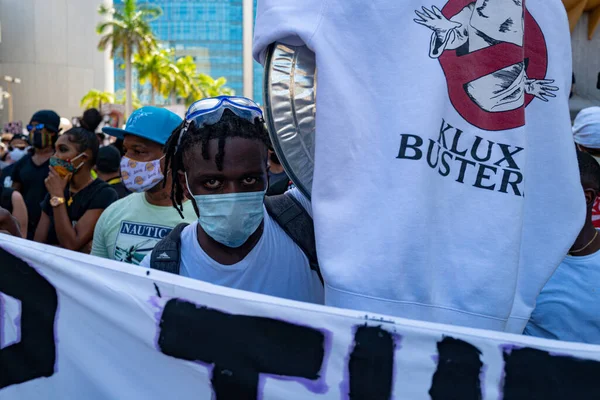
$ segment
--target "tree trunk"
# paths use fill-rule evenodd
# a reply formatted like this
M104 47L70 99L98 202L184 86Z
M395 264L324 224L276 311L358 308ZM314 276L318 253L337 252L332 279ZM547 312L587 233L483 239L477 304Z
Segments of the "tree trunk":
M124 48L125 70L125 81L126 91L125 114L125 118L128 119L132 112L132 71L131 50L129 46L125 44Z
M175 89L173 89L170 94L170 96L171 100L170 98L171 105L175 105L176 103L176 93Z
M151 85L151 105L154 106L156 105L155 96L155 89L154 85Z

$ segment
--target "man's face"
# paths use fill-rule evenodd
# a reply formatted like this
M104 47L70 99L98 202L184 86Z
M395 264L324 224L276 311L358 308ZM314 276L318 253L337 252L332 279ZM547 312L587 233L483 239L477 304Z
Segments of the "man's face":
M36 121L31 121L30 125L34 128L30 132L30 140L34 147L42 149L43 148L53 147L52 138L53 135L56 135L56 133L50 131L45 127L40 130L39 131L38 127L40 123ZM40 134L42 138L41 141L36 142L35 138L36 134Z
M25 149L27 146L28 148L28 144L25 140L21 139L13 139L10 143L10 147L12 148L21 149Z
M218 151L218 139L209 140L208 145L209 160L205 160L202 154L200 142L189 149L184 154L184 166L187 173L189 185L193 195L225 194L264 191L267 187L267 163L268 151L266 146L261 141L236 137L226 139L224 150L223 171L218 170L215 160ZM180 171L180 182L185 189L186 186L185 175Z
M144 138L132 135L125 135L123 143L123 147L125 152L125 156L135 161L144 162L154 161L163 157L163 147L159 144Z

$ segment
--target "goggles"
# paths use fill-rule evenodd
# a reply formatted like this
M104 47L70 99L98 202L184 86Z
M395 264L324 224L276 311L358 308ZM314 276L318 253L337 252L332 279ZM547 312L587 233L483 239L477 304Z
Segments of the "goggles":
M178 148L184 135L185 135L191 122L194 122L198 128L209 125L213 125L220 121L225 110L228 109L237 116L253 123L256 117L263 121L263 113L259 106L253 101L244 97L234 96L218 96L220 97L208 98L197 101L190 106L186 114L185 121L185 127L178 140L177 148Z
M186 114L186 121L190 122L194 121L198 127L215 124L220 120L226 108L236 115L249 121L253 122L255 118L263 119L263 114L259 106L251 100L243 97L233 96L219 96L219 97L203 99L196 102L191 105Z

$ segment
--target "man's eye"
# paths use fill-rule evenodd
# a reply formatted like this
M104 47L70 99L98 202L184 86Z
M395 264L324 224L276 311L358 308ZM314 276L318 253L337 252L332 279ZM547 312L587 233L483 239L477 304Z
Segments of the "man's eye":
M243 182L246 185L253 185L257 183L258 181L258 179L256 178L248 177L244 179Z
M218 188L221 184L222 183L218 180L214 179L211 179L204 182L204 186L209 189L214 189Z

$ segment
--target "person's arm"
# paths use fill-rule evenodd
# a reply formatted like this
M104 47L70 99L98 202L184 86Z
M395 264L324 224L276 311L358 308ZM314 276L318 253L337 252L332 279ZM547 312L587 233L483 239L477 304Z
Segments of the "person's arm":
M34 239L35 242L43 243L47 243L48 232L50 228L50 218L46 212L42 211L41 217L39 221L35 232Z
M20 192L22 191L22 184L20 178L20 171L23 160L23 158L17 162L14 167L11 176L12 184L12 188Z
M94 193L91 201L87 210L77 224L73 227L66 208L62 204L54 210L55 220L55 224L57 223L59 214L61 219L66 225L61 226L60 232L58 226L56 228L58 238L62 247L83 252L90 253L91 249L89 245L93 238L95 228L97 223L105 209L118 200L118 195L113 188L107 186L102 189Z
M110 259L109 254L105 238L105 221L108 215L105 211L101 216L97 222L94 232L92 246L91 255L107 259Z
M18 222L20 226L20 230L23 238L27 238L28 224L28 212L24 200L22 196L18 191L14 191L11 197L13 208L12 214Z
M76 226L73 226L71 219L68 213L67 203L64 201L52 209L52 213L54 220L54 228L60 246L69 250L79 251L92 240L95 226L104 208L90 207L77 222ZM49 176L45 180L45 185L48 191L47 201L49 202L52 198L64 198L65 189L70 178L70 175L63 178L55 171L53 167L49 167ZM36 235L40 233L38 228ZM43 212L47 215L49 212Z
M65 203L54 208L53 212L54 216L54 224L56 233L60 246L66 249L71 250L78 251L92 240L95 226L103 211L102 209L87 210L74 227L69 217L67 208Z
M18 226L19 224L15 217L7 210L0 207L0 233L5 233L14 236L19 237L23 237Z

